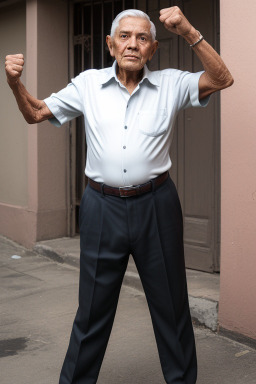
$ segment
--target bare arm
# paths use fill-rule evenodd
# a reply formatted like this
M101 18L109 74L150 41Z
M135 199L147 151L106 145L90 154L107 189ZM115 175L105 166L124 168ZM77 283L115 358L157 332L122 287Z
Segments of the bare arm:
M216 51L204 40L194 46L193 49L203 65L205 72L200 78L199 83L199 100L215 92L226 88L232 85L234 81L233 78L225 64ZM183 37L191 45L199 40L199 33L189 22L177 6L169 8L163 9L160 12L160 20L164 25L166 29Z
M25 119L29 124L38 123L53 117L51 112L43 100L39 100L30 95L20 80L24 65L24 58L22 54L18 54L14 55L9 55L6 57L5 68L7 77L7 81L9 85L13 92L20 110L22 113Z

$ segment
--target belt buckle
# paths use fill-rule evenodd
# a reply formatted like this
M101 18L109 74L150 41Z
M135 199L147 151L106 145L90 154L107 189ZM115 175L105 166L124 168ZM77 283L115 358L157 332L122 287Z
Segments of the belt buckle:
M119 193L120 197L125 198L130 197L132 196L128 196L124 194L123 193L123 192L132 190L136 189L136 187L132 185L128 185L128 186L119 187Z

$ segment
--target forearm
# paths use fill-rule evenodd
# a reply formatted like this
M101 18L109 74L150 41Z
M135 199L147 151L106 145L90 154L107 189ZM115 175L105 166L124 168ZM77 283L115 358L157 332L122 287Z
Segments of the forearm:
M50 117L49 113L44 116L46 111L46 104L41 100L39 100L30 95L20 80L19 78L14 84L9 83L9 85L12 90L17 102L18 106L26 121L30 124L37 123L42 121Z
M234 81L232 76L225 64L217 52L203 39L200 43L197 44L192 48L198 57L202 64L204 68L205 72L200 92L206 96L206 93L210 94L211 93L228 87L232 85ZM198 41L199 35L195 28L192 28L191 32L183 37L191 45Z
M199 42L199 33L191 24L177 6L163 9L160 12L160 21L164 24L165 28L171 32L181 36L191 45L196 44L192 47L194 51L203 65L205 71L199 80L199 99L203 98L214 92L228 87L232 85L234 81L229 71L223 61L218 54L204 39ZM198 42L198 44L194 43Z

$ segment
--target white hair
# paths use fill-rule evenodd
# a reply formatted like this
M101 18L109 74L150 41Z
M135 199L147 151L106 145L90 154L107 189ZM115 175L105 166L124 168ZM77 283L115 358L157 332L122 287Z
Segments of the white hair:
M155 40L156 36L156 29L154 23L152 22L147 14L140 10L134 9L127 9L129 10L125 10L119 13L113 21L112 23L111 30L110 34L112 38L114 37L115 33L116 30L119 25L120 20L127 17L139 17L145 19L149 22L151 26L150 31L152 38L153 42Z

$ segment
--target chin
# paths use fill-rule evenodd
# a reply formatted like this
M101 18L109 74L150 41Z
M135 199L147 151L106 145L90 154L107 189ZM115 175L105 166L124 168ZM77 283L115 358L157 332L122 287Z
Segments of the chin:
M124 70L131 71L138 71L142 69L143 67L144 66L140 63L126 63L120 67L124 69Z

